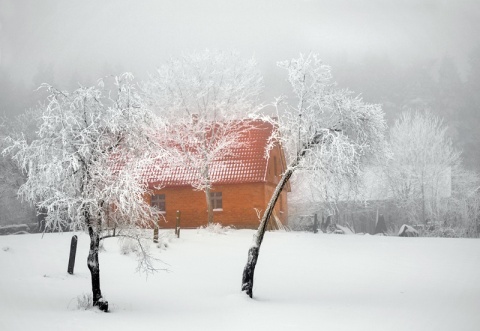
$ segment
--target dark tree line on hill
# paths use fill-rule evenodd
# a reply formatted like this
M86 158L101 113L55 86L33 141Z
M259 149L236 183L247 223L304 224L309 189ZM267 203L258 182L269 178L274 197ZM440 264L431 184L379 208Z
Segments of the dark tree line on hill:
M425 59L412 62L408 65L399 65L387 57L374 55L368 56L359 61L349 63L345 60L340 59L335 62L330 62L334 76L341 87L347 87L363 95L364 100L370 102L381 103L390 127L403 110L428 110L436 116L444 119L444 123L449 127L449 134L454 143L455 147L463 151L464 165L471 170L480 171L480 151L478 147L480 140L480 98L478 92L480 88L480 44L469 55L467 72L462 74L457 64L452 58L447 56L437 59Z
M462 73L453 58L439 55L438 59L426 58L413 60L408 64L400 64L385 56L371 54L351 61L341 56L328 61L332 68L332 73L340 87L346 87L362 95L363 99L368 102L380 103L385 113L388 124L393 125L394 121L401 112L409 109L418 110L428 109L437 116L443 118L450 129L449 133L456 147L463 151L464 164L467 168L480 172L480 151L477 147L480 140L480 96L477 92L480 88L480 44L469 55L466 72ZM0 115L14 116L35 105L47 96L40 91L34 92L42 82L46 82L67 90L78 88L78 81L88 85L96 83L90 78L113 74L123 71L107 63L96 73L81 74L74 71L63 80L56 77L53 64L42 62L38 66L30 84L22 82L5 68L0 68ZM273 95L283 93L276 91ZM280 78L282 73L278 72Z

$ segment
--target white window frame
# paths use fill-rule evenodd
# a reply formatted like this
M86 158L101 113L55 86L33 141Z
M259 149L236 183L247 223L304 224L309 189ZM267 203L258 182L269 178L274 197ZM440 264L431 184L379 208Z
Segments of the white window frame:
M166 198L165 194L155 194L151 196L151 206L156 207L160 212L161 214L166 213ZM163 210L161 209L161 205L163 202ZM156 201L157 200L159 201Z
M223 196L222 192L211 192L210 195L211 203L213 212L214 211L223 211ZM220 205L220 206L217 205L221 204ZM219 202L221 203L218 203Z

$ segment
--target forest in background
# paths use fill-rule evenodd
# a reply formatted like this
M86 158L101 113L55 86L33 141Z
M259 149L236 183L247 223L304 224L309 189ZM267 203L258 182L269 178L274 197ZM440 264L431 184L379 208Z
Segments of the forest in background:
M404 65L395 64L388 57L375 55L366 56L358 63L345 61L340 58L337 62L330 63L333 75L341 87L348 88L362 95L365 101L381 104L390 128L403 110L428 110L433 114L444 120L444 124L449 127L449 134L456 148L461 149L464 163L468 169L480 172L480 166L480 104L480 45L469 54L469 60L467 72L461 73L457 64L451 57L445 56L435 59L423 59Z
M387 122L390 127L403 110L428 110L442 119L449 128L449 134L456 148L462 151L464 164L468 169L480 172L480 150L477 146L480 142L480 96L477 92L480 88L480 44L469 54L467 70L463 72L453 58L447 55L436 58L413 59L408 63L397 63L386 55L367 54L360 58L351 59L346 56L333 56L326 54L324 61L331 66L334 79L340 88L347 88L362 96L366 102L380 103L386 115ZM87 86L95 84L93 77L100 77L117 74L125 69L120 65L105 63L98 73L80 73L73 68L69 79L57 79L54 63L40 62L31 82L27 84L17 79L5 68L0 68L0 113L9 117L15 116L36 105L40 100L44 100L45 95L36 90L42 83L47 82L62 89L71 90L78 87L79 82ZM272 102L274 97L284 93L286 81L277 68L275 71L263 70L266 84L263 103ZM141 80L147 77L134 73Z
M366 55L353 61L341 56L330 58L326 63L331 66L334 79L340 88L347 88L362 96L366 102L380 103L386 115L387 123L391 128L402 112L409 110L427 111L443 120L443 124L448 127L447 136L453 141L454 147L462 152L462 161L465 168L480 173L480 152L478 148L480 141L480 133L478 129L480 125L480 98L476 92L480 86L480 46L469 54L468 70L462 72L453 58L446 56L436 59L411 60L409 64L398 64L387 56L373 55ZM56 79L54 64L40 63L30 85L19 83L4 68L0 75L0 89L2 96L0 100L0 111L9 119L35 106L41 100L45 100L45 95L35 89L43 82L48 82L62 89L70 90L78 87L79 81L88 86L96 82L86 75L74 70L69 79ZM269 95L279 95L285 91L286 80L279 75L277 79L272 79L278 73L268 70L265 74L266 90L262 101L266 103L273 101ZM32 212L27 208L22 208L19 201L17 208L18 213L1 216L16 223L32 216ZM119 65L104 64L98 77L112 75L123 68ZM20 176L1 176L0 181L8 182L21 180ZM8 173L12 165L5 163L3 173ZM377 211L372 210L368 219L373 219ZM29 116L27 112L24 116Z

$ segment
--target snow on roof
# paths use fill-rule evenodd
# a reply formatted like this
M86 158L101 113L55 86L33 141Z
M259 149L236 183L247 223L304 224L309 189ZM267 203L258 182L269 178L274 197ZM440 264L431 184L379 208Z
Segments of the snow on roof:
M265 150L274 129L273 124L258 120L248 120L241 122L243 126L247 123L247 128L239 130L239 135L234 148L227 153L213 160L209 167L210 178L212 184L227 184L244 183L265 182L268 160L265 156ZM199 181L201 177L198 168L181 165L169 166L167 162L158 161L155 165L150 166L146 171L145 175L150 186L172 187L173 186L186 186Z

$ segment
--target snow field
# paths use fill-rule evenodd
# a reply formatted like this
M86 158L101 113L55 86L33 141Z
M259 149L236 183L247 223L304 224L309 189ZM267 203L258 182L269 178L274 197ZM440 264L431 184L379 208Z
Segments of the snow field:
M289 232L267 232L255 274L254 301L240 292L242 272L254 231L248 230L233 230L224 235L211 233L206 230L182 230L180 239L172 239L164 251L152 245L152 252L166 264L158 263L158 268L169 268L148 277L135 272L136 264L134 253L123 255L116 239L106 239L100 261L102 292L110 304L111 312L106 314L94 309L77 309L77 297L90 293L90 275L86 265L89 237L80 233L74 275L67 274L68 254L72 233L38 235L0 236L0 330L144 330L157 328L167 330L474 330L480 330L480 239L406 238L351 235L347 236Z

